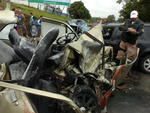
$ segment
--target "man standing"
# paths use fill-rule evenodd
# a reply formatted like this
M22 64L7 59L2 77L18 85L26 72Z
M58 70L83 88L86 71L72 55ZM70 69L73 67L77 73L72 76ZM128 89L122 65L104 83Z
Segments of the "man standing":
M22 36L26 36L28 32L27 31L26 25L25 22L25 17L23 13L22 13L20 9L13 9L15 10L15 14L18 19L17 25L17 29L18 33Z
M131 60L134 60L137 54L137 51L136 42L138 38L144 31L144 24L138 17L138 12L135 10L133 10L130 14L130 19L126 20L124 25L119 28L122 32L123 30L122 37L119 47L119 50L116 58L119 60L122 60L126 58L126 56L129 60L133 61Z
M38 21L34 15L33 18L31 22L31 26L30 31L31 29L30 33L31 31L31 35L33 38L38 36Z

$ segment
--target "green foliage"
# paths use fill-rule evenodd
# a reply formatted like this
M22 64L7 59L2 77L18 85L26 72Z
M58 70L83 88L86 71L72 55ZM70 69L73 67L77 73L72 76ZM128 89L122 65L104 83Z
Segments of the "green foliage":
M103 19L99 17L93 17L90 19L90 23L91 23L98 22L96 21Z
M115 16L113 15L109 15L107 18L107 23L110 23L115 22Z
M133 10L137 10L139 13L139 18L145 22L150 22L150 0L131 0L131 1L125 4L123 8L120 12L120 16L123 16L125 18L129 18L130 16L130 12Z
M38 19L41 14L44 18L45 17L50 18L63 21L68 21L70 18L63 16L59 16L52 14L50 14L44 11L36 9L36 8L31 7L24 5L19 4L11 3L11 8L14 8L21 9L22 13L28 15L29 15L31 11L35 17L36 16Z
M129 0L117 0L117 3L121 4L122 3L127 3L131 1Z
M124 18L118 18L117 22L122 23L124 22Z
M91 16L88 9L85 7L83 2L82 1L79 1L72 3L68 9L69 15L70 13L70 16L76 19L90 19L91 17Z

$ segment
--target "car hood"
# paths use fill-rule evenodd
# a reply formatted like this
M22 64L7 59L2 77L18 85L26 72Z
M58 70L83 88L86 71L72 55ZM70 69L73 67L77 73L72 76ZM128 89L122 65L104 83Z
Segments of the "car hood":
M87 32L90 34L100 41L104 44L104 41L102 33L102 28L101 24L99 24L97 25ZM85 34L83 34L79 40L87 40L92 42L96 42L95 41Z
M82 72L93 72L93 74L100 63L101 65L102 59L102 49L101 49L103 45L96 42L88 36L85 34L83 34L78 41L72 42L74 43L69 43L65 48L65 52L62 63L62 68L68 68L68 64L73 61L76 60L79 62L80 70L81 68ZM102 34L102 28L100 24L96 26L89 31L87 32L90 34L95 37L95 38L103 43L104 43L103 37ZM78 73L77 69L73 68L75 67L70 65L69 68L71 67L77 73Z

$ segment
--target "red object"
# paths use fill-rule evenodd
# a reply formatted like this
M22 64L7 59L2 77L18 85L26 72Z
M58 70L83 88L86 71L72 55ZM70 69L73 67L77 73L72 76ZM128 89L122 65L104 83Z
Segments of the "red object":
M104 109L108 102L108 100L110 96L112 93L112 89L108 91L103 95L102 96L100 100L101 100L100 103L102 109Z
M125 66L122 66L118 69L117 69L112 79L112 80L116 80L114 79L118 77L118 76L121 72L121 71L125 69Z
M102 109L105 108L106 104L107 106L108 100L113 91L113 89L109 89L111 90L108 90L105 94L101 96L100 101L100 105ZM117 78L121 72L121 71L125 69L125 66L122 66L118 69L117 69L112 79L112 82L116 83L115 82L115 78Z

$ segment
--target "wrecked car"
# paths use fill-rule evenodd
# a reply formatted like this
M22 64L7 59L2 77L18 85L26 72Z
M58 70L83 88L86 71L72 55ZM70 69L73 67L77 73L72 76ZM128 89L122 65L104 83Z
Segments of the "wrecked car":
M101 113L101 111L106 112L107 104L109 97L114 90L117 85L121 83L128 72L137 58L137 57L132 61L127 60L126 58L122 64L117 64L114 59L114 48L109 44L105 45L103 38L101 25L99 24L84 34L79 38L75 31L66 23L58 21L62 25L71 30L66 30L65 35L59 36L59 29L52 29L46 34L42 38L37 45L32 44L31 42L24 37L20 36L15 29L11 29L9 35L9 39L12 45L12 49L13 53L12 57L8 63L3 61L0 68L1 69L0 82L0 112L3 113L57 113ZM46 18L42 21L55 21ZM14 61L14 56L17 56L18 60Z
M87 32L90 28L84 20L80 19L71 19L73 20L69 20L67 23L74 29L76 33L80 35L84 33L85 32Z

